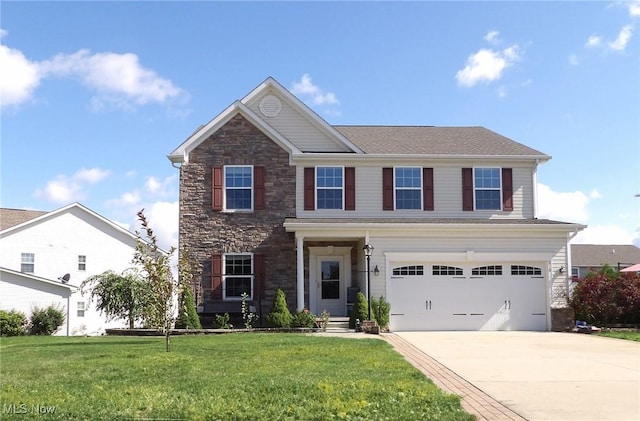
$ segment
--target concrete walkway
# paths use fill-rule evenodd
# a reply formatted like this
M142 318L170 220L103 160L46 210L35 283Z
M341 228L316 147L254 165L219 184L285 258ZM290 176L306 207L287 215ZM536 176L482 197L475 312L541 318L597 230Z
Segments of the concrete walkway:
M441 388L462 397L465 410L477 416L478 420L581 421L613 421L640 420L640 343L581 334L538 332L401 332L383 335L402 355Z

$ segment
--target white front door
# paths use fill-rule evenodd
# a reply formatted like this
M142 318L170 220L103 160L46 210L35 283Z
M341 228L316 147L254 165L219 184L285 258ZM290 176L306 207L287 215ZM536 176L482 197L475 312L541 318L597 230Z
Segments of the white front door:
M345 313L345 297L346 293L344 279L344 261L342 256L328 256L326 257L319 257L318 261L317 288L317 308L319 313L326 310L333 316L343 316Z

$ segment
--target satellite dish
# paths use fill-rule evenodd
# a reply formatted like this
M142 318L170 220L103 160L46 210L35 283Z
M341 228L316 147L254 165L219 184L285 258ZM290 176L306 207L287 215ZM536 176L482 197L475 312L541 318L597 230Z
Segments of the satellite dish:
M70 278L70 274L68 273L67 273L61 277L58 278L61 282L65 284L69 282Z

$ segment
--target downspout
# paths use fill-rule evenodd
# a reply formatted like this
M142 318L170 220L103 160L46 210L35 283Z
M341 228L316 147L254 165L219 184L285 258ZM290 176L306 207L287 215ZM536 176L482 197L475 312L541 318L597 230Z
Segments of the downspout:
M66 321L67 329L66 336L70 336L70 312L71 294L72 294L70 290L67 298L67 302Z
M533 195L534 199L533 204L533 217L536 218L538 217L538 191L537 172L537 168L539 164L539 159L536 159L535 163L536 163L535 167L532 169L533 189Z

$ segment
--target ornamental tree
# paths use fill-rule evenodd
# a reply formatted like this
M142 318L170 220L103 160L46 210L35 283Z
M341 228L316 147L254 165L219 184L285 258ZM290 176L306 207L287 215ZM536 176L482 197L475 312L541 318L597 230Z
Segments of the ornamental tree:
M136 269L127 269L120 274L110 270L90 277L81 283L80 287L82 295L88 294L88 304L95 300L97 309L106 315L107 320L122 319L128 320L129 329L133 329L136 321L141 321L143 317L145 308L149 301L151 290L149 284L142 278Z

